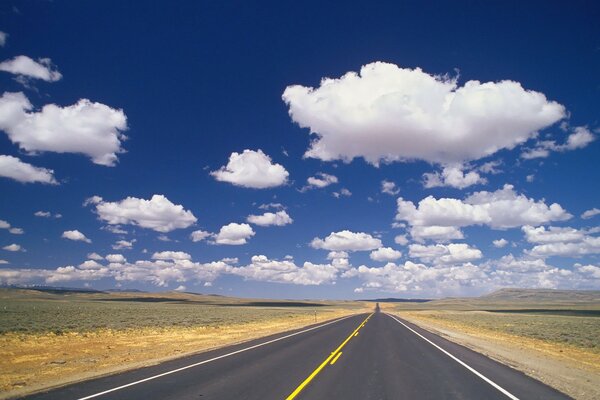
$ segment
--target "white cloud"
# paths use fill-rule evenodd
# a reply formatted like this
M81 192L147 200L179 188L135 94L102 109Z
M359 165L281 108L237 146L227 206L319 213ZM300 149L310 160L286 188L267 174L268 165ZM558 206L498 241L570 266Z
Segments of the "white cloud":
M62 235L62 238L68 239L74 241L82 241L87 243L91 243L91 240L86 237L83 233L77 230L70 230L68 231L64 231Z
M310 244L312 248L334 251L362 251L373 250L382 247L381 240L373 237L367 233L359 232L355 233L348 230L344 230L339 232L333 232L324 239L314 238Z
M178 229L186 228L194 224L197 220L191 211L184 209L182 205L176 205L164 196L155 194L150 200L141 199L133 197L127 197L126 199L116 202L108 202L97 196L90 199L86 200L86 204L95 204L96 212L101 220L103 220L112 225L129 224L151 229L158 232L165 233Z
M197 242L205 240L213 235L209 232L201 230L195 230L197 231L193 231L190 235L190 237L193 242Z
M422 242L425 240L432 240L438 242L446 242L465 238L461 230L453 226L434 226L411 226L410 231L411 236L415 241Z
M215 241L217 244L230 245L242 245L246 244L248 239L255 235L255 233L250 225L244 223L240 224L236 223L231 223L222 227L216 237Z
M517 227L524 225L538 225L553 221L563 221L572 217L559 204L555 203L548 205L542 200L536 201L521 194L517 194L512 185L505 185L502 189L492 192L483 191L474 193L463 200L448 198L435 199L432 195L423 199L416 205L401 198L397 199L398 211L395 220L406 221L413 226L441 226L462 227L474 225L487 225L495 229L501 229Z
M551 242L534 246L531 250L527 251L527 254L536 257L548 257L552 256L573 257L577 257L592 254L600 254L600 237L585 236L581 241L573 242Z
M595 140L595 136L591 133L587 127L582 126L574 128L572 133L568 136L565 143L560 145L551 140L538 141L534 148L530 148L525 150L521 153L521 157L524 159L544 158L549 156L551 151L560 152L570 151L586 147L589 144Z
M375 261L385 262L394 261L398 259L402 256L402 253L389 247L383 247L378 249L371 252L370 254L370 258Z
M233 152L230 156L228 164L215 171L210 173L217 181L228 182L237 186L260 189L280 186L286 184L289 174L281 164L273 164L270 157L260 150L256 151L246 149L241 153Z
M7 221L1 220L0 221L0 229L10 229L11 225Z
M0 63L0 71L8 72L12 74L34 79L40 79L49 82L54 82L60 80L62 77L61 73L55 69L50 58L41 58L36 61L27 56L21 55Z
M408 244L408 239L407 239L405 234L401 234L403 235L399 235L395 236L394 241L395 243L399 245L404 246L407 244Z
M502 238L501 239L493 240L493 245L497 248L501 248L505 247L508 243L508 242L506 239Z
M31 153L47 151L62 153L79 153L89 156L96 165L114 166L117 161L117 154L124 152L120 143L127 138L121 132L127 129L127 121L124 112L119 109L114 109L104 104L92 102L86 99L79 100L76 104L65 107L61 107L54 104L47 104L39 112L33 111L33 106L22 92L12 93L6 92L0 99L0 128L6 132L13 143L17 143L21 149Z
M7 38L9 35L6 33L2 31L0 31L0 45L1 47L5 46Z
M24 234L24 230L22 228L18 228L15 227L11 228L10 227L9 231L12 235L13 234L19 235Z
M531 174L526 176L526 181L529 183L533 182L535 178L535 175L533 174Z
M333 195L335 198L346 197L350 197L352 194L352 192L346 188L342 188L339 192L334 192Z
M468 244L462 243L457 244L452 243L447 245L439 244L426 246L418 244L413 244L409 246L409 253L410 257L417 258L425 262L431 262L436 265L439 264L452 264L463 263L476 260L481 259L483 256L480 250L469 246Z
M263 255L252 256L251 264L242 267L234 268L231 273L251 280L304 285L318 285L326 283L333 283L337 275L337 269L331 265L323 265L307 262L301 267L296 266L292 261L285 260L283 261L271 260Z
M123 240L119 240L114 244L111 246L114 250L131 249L132 249L134 244L137 241L134 239L130 241Z
M9 262L5 260L1 259L0 260L0 265L7 264L9 264Z
M267 210L272 209L279 210L286 209L286 207L280 203L269 203L267 204L261 204L261 205L257 207L262 210Z
M307 180L309 187L323 188L328 186L332 184L338 183L338 179L336 176L320 172L313 177L309 177Z
M191 260L191 255L187 253L179 251L164 251L162 252L156 252L152 255L152 259L157 260Z
M393 196L397 195L400 191L400 190L394 182L386 180L382 180L384 181L381 181L381 192L385 194L388 194Z
M126 262L126 258L121 254L110 254L105 257L107 261L108 261L111 263L115 263L122 264Z
M54 185L58 183L54 177L54 170L34 166L30 164L21 161L19 158L6 155L0 155L0 176L12 179L24 183L36 183L36 182Z
M581 214L581 218L584 219L589 219L595 216L600 214L600 209L596 208L591 208L593 209L588 210Z
M476 171L470 171L466 173L463 170L465 166L459 165L448 165L443 168L442 172L426 173L423 176L424 179L423 184L425 188L441 187L446 186L462 189L474 185L487 183L487 179L483 178Z
M331 260L331 265L338 269L343 270L350 268L349 255L346 251L330 251L327 256L327 260Z
M538 227L536 228L532 226L523 226L522 230L525 235L526 240L531 243L540 243L544 244L547 243L576 242L581 241L585 236L585 232L569 227L550 227L547 229L543 226Z
M49 218L53 217L57 219L60 218L62 218L62 215L57 213L55 214L50 213L52 212L46 211L41 211L41 210L34 213L34 216L39 217L45 218Z
M88 259L97 261L105 259L97 253L93 252L91 254L90 252L87 256Z
M182 285L179 285L178 287L173 290L178 291L182 292L186 291L186 286Z
M542 93L524 89L517 81L486 82L470 81L459 87L455 78L427 74L420 69L401 68L393 64L375 62L362 67L360 73L350 72L338 79L323 78L319 89L297 85L287 87L282 96L288 106L291 118L302 127L307 127L316 136L305 156L328 161L341 159L347 161L359 156L376 165L381 161L423 160L435 163L461 162L483 158L503 149L511 149L536 135L538 131L549 126L566 117L565 107L555 102L548 101Z
M4 246L3 249L7 251L16 252L21 251L25 251L20 245L16 244L12 244L10 245Z
M479 171L483 173L490 174L494 174L492 175L498 174L502 172L503 171L497 168L502 165L502 161L500 160L493 160L495 161L490 161L483 164L479 167L478 168Z
M290 224L294 221L293 220L284 209L275 213L267 212L261 215L249 215L247 218L247 222L257 225L262 226L271 226L273 225L278 226L282 226Z

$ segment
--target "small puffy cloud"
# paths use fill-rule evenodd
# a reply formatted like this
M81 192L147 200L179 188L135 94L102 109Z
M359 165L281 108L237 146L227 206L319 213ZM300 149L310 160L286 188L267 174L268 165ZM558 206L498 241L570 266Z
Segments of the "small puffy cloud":
M309 128L315 138L305 156L327 161L338 160L348 161L361 156L368 162L376 165L382 162L421 160L436 163L456 163L483 158L503 149L511 149L533 137L541 130L566 117L567 113L563 106L547 99L542 93L524 89L520 83L512 81L489 82L469 81L459 87L457 80L446 75L431 75L419 69L402 68L396 65L382 62L375 62L361 67L360 73L350 72L338 79L324 78L318 88L296 85L286 87L282 97L288 106L291 118L302 127Z
M261 215L249 215L247 218L247 222L257 225L262 226L282 226L290 224L294 221L293 220L284 209L275 213L267 212Z
M334 192L333 195L336 198L344 197L348 197L352 196L352 192L346 188L342 188L339 192Z
M67 231L64 231L61 237L67 239L74 241L82 241L87 243L91 243L91 240L86 237L83 233L77 230L71 230Z
M152 255L152 259L157 260L191 260L191 255L187 253L179 251L164 251L162 252L156 252Z
M410 229L411 236L415 241L422 242L426 240L432 240L438 242L446 242L465 238L461 230L453 226L434 226L412 226Z
M24 230L22 228L18 228L15 227L11 228L10 227L9 231L12 235L13 234L19 235L24 234Z
M394 182L386 180L381 181L381 192L385 194L388 194L392 196L397 195L400 191L396 184Z
M403 235L399 235L395 236L394 241L395 243L399 245L404 246L408 244L408 240L405 234L401 234Z
M263 255L253 256L249 265L232 269L231 273L245 278L250 280L283 283L288 283L300 285L317 285L334 282L337 275L337 268L331 265L323 265L307 262L301 267L296 266L292 261L284 260L283 261L271 260Z
M380 239L375 238L369 234L361 232L352 232L348 230L344 230L339 232L333 232L324 239L314 238L310 244L312 248L334 251L365 251L377 249L383 246Z
M3 61L0 65L0 71L6 72L26 78L43 80L49 82L54 82L60 80L62 77L61 73L57 71L49 58L41 58L36 61L27 56L22 55L12 58L14 59Z
M195 230L197 231L193 231L190 235L190 239L194 242L197 242L205 240L212 236L213 235L209 232L201 230Z
M0 260L0 265L5 264L9 264L9 262L5 260L1 259Z
M186 286L182 285L179 285L178 287L173 290L178 291L182 292L186 291Z
M389 247L383 247L378 249L371 252L370 254L370 258L375 261L386 262L394 261L398 259L402 256L402 253Z
M90 252L87 256L88 259L97 261L105 259L97 253L93 252L91 254Z
M34 216L44 218L54 218L59 219L57 218L62 218L62 215L57 213L54 214L48 211L41 211L41 210L34 213Z
M114 244L111 247L115 250L119 250L128 249L126 250L132 249L134 244L137 241L134 239L130 241L124 240L119 240Z
M28 163L22 161L16 157L5 155L0 155L0 177L6 177L24 183L41 183L54 185L59 183L55 179L53 170L34 166Z
M121 254L110 254L106 256L105 259L111 263L117 263L122 264L126 262L126 258Z
M146 228L151 229L158 232L165 233L178 229L186 228L194 224L197 220L191 211L184 209L182 205L176 205L164 196L155 194L150 200L141 199L133 197L127 197L126 199L116 202L108 202L97 196L87 200L85 204L94 204L97 213L100 219L105 221L111 225L129 224Z
M460 165L452 165L443 167L442 172L426 173L423 176L424 179L423 184L425 188L442 187L447 186L459 189L463 189L470 186L478 184L483 184L487 183L487 180L474 171L470 171L466 173L463 170L464 167Z
M309 177L307 180L308 187L317 188L323 188L328 186L332 184L338 183L338 179L336 176L320 172L313 176Z
M537 201L515 192L513 185L505 185L502 189L492 192L483 191L474 193L463 200L451 198L443 198L437 199L432 196L422 199L416 207L414 203L401 198L397 199L398 211L395 220L406 221L413 226L439 226L462 227L474 225L486 225L496 229L501 229L517 227L524 225L538 225L553 221L563 221L573 217L557 203L547 205L543 200Z
M0 45L1 47L5 46L7 38L8 38L8 34L2 31L0 31Z
M47 151L61 153L78 153L86 155L96 164L107 166L114 166L117 161L117 154L124 152L121 146L121 142L127 138L121 132L127 130L127 120L123 111L119 109L114 109L106 105L85 99L81 99L74 105L63 107L53 104L47 104L39 111L33 111L33 106L22 92L14 93L5 92L0 99L0 129L4 130L12 142L18 144L21 149L29 153L34 153Z
M544 158L549 156L551 151L560 152L570 151L586 147L589 144L595 140L595 136L590 131L587 127L582 126L574 128L572 133L568 136L564 144L557 144L555 141L549 140L538 141L535 147L527 149L521 153L521 157L524 159Z
M249 188L255 188L259 189L270 188L284 185L287 181L289 174L282 165L272 163L271 158L260 149L256 151L246 149L241 153L233 152L230 156L228 164L215 171L210 174L218 181L230 183L234 185Z
M261 204L261 205L257 207L262 210L267 210L272 209L279 210L286 209L286 207L280 203L269 203L267 204Z
M494 161L490 161L483 164L477 168L480 172L487 174L494 174L492 175L498 174L502 172L498 167L502 165L502 161L500 160L496 160Z
M526 176L526 181L529 183L533 182L535 178L535 175L533 174L531 174Z
M550 227L547 229L543 226L538 227L528 226L523 226L522 230L525 235L526 240L531 243L535 243L542 244L547 243L576 242L581 241L585 236L585 232L569 227Z
M240 224L236 223L230 223L230 224L223 226L220 230L215 239L215 243L225 245L242 245L246 244L248 239L255 235L255 233L250 225L244 223Z
M447 245L439 244L426 246L418 244L413 244L409 246L409 253L410 257L417 258L425 262L431 262L435 264L452 264L463 263L480 259L483 256L480 250L469 246L468 244L462 243L457 244L452 243Z
M592 208L592 209L585 211L581 216L582 219L589 219L595 216L600 214L600 209L596 208Z
M8 245L3 247L4 250L13 252L24 251L26 251L18 244L14 244L14 243L10 245Z
M508 242L506 239L502 238L501 239L493 240L493 245L497 248L501 248L505 247L508 243Z
M0 220L0 229L10 229L11 225L7 221L3 220Z

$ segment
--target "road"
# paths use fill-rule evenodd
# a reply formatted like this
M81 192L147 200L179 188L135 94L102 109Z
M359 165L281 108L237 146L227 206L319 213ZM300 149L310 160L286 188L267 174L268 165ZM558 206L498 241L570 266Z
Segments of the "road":
M545 400L570 398L537 381L486 357L421 329L412 324L384 313L358 315L310 328L286 333L163 363L159 365L84 382L27 397L36 400L59 399L179 399L244 399L248 400L287 399L394 399L487 399L536 399Z

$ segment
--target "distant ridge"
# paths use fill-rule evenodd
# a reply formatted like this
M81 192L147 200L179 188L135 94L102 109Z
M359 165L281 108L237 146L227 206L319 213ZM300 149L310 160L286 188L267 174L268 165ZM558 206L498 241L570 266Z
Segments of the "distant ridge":
M569 290L547 289L531 289L505 288L480 297L481 299L490 300L535 301L600 301L600 291L596 290Z
M380 298L378 299L370 299L356 300L359 301L373 302L392 303L423 303L431 301L431 299L416 299L394 298Z

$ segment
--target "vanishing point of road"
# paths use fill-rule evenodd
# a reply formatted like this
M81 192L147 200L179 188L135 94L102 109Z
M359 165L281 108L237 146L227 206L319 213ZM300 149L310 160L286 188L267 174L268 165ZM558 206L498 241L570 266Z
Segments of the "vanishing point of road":
M392 315L378 312L347 317L321 324L163 363L158 365L100 378L29 396L27 399L98 400L120 399L203 400L223 399L266 400L318 399L401 400L458 399L487 400L504 399L539 400L568 399L569 397L515 370L459 345L455 344Z

